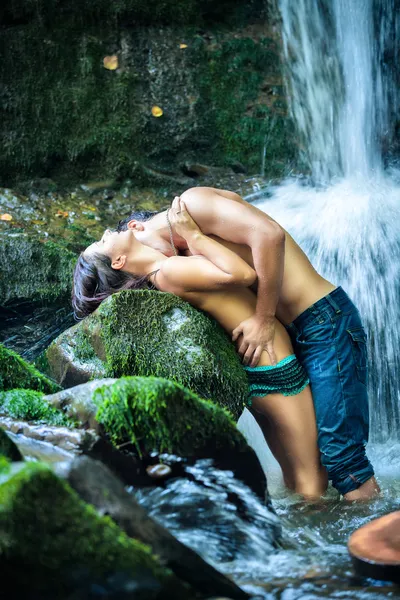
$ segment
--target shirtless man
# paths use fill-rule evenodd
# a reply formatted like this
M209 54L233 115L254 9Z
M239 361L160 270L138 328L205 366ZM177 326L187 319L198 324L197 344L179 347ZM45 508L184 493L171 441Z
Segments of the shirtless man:
M276 364L274 341L274 316L285 325L291 337L296 355L305 368L310 379L318 428L318 442L322 461L334 486L348 500L360 500L374 497L380 490L365 451L369 427L367 388L367 358L366 337L358 311L345 292L319 275L304 253L289 234L269 216L245 201L237 193L212 188L198 187L185 191L181 196L190 214L204 233L234 251L256 270L257 278L257 301L255 314L243 321L233 332L233 340L242 340L238 349L245 365L256 366L263 350L268 352L272 365ZM138 241L160 251L167 256L173 256L175 247L182 254L190 253L185 239L177 234L168 216L168 211L164 211L144 220L135 213L119 223L118 231L132 229Z

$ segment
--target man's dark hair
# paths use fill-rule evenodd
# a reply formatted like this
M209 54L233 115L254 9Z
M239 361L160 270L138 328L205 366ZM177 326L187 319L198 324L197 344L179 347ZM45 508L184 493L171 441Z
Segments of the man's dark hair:
M128 225L129 221L134 220L140 221L144 222L149 220L157 214L159 213L155 211L148 211L144 210L142 211L136 211L132 212L129 216L125 218L120 220L117 226L117 231L120 232L128 230Z

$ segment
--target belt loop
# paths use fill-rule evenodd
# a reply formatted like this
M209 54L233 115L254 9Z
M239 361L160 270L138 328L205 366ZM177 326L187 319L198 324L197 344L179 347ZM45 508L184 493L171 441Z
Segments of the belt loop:
M331 306L335 311L336 314L340 314L342 311L338 305L335 301L331 296L331 294L328 294L325 298L326 300Z

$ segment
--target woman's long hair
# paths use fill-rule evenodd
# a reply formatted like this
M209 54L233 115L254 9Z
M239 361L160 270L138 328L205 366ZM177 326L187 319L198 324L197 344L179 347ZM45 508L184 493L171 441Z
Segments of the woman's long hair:
M106 255L94 253L87 258L81 253L76 264L73 277L72 302L75 318L81 320L93 312L109 296L122 290L134 290L149 287L153 287L149 279L153 272L141 277L137 277L129 273L119 270L113 269L111 265L111 259Z

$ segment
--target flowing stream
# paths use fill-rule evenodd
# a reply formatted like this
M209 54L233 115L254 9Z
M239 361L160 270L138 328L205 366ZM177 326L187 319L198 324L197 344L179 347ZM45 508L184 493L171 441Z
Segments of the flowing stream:
M297 125L307 175L257 192L247 198L279 221L293 235L322 275L346 289L359 307L368 328L370 340L370 368L371 438L368 453L375 467L383 492L382 497L363 505L347 505L330 489L326 501L308 505L284 490L278 465L271 455L253 418L246 410L238 424L258 454L266 473L274 507L283 529L282 544L278 549L273 546L270 530L279 526L278 521L249 490L229 473L215 469L209 461L200 461L187 468L188 480L170 480L165 487L132 491L140 502L181 540L255 596L269 600L309 600L325 598L373 600L385 597L398 597L398 589L386 583L354 578L346 546L350 533L372 518L400 509L400 355L397 351L400 291L400 171L384 163L383 150L390 145L390 133L399 104L395 82L385 61L388 53L396 57L400 16L396 13L394 0L279 0L291 113ZM262 152L262 161L268 160L268 147Z
M354 578L346 546L349 534L372 518L400 509L400 360L398 349L400 259L400 171L384 165L383 150L390 142L390 132L398 106L396 86L385 60L387 53L396 54L400 16L396 14L394 1L347 0L279 0L291 112L298 128L307 175L255 193L247 198L275 218L293 235L322 275L346 289L359 307L369 332L370 346L370 373L371 439L368 450L383 492L382 497L363 505L345 505L331 488L326 500L316 505L302 503L285 492L278 467L267 448L257 424L246 410L238 424L256 451L266 472L274 506L283 526L283 548L272 553L266 533L268 520L258 507L253 522L240 520L235 507L228 500L225 477L214 472L215 484L206 490L193 483L182 488L171 483L167 488L139 494L140 501L179 537L252 593L264 599L297 600L327 598L372 600L383 597L398 597L398 588L382 583ZM248 495L236 482L230 482L243 502L250 506ZM231 538L239 525L242 537L232 553ZM191 515L188 527L182 515L187 511ZM267 147L261 161L269 160ZM204 509L192 513L193 505Z

